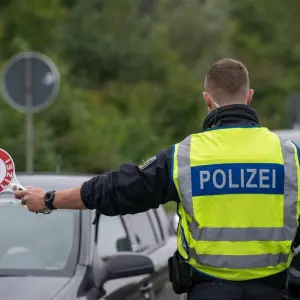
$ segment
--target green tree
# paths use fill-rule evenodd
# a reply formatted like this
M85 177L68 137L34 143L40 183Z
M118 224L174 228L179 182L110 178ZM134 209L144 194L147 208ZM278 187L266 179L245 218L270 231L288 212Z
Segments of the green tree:
M253 104L256 109L260 112L262 123L273 128L280 128L285 125L286 113L285 98L291 92L299 90L298 80L300 69L299 65L300 59L299 32L297 29L300 21L297 15L299 6L299 2L294 0L280 1L265 1L255 2L248 0L242 1L232 0L232 11L233 29L231 39L232 48L235 56L245 62L248 67L250 72L251 82L256 91Z
M240 44L243 39L242 27L245 18L242 5L235 1L225 0L196 1L184 0L166 0L156 1L134 0L93 0L89 1L69 0L34 1L6 0L0 3L0 67L11 56L23 50L31 50L40 51L51 57L59 67L61 74L61 88L59 96L53 105L41 113L35 115L36 139L36 169L40 171L54 171L59 162L62 171L87 172L101 172L116 167L123 161L140 162L165 147L180 140L190 133L201 130L202 120L206 113L201 96L203 78L209 65L215 60L230 54L232 49L237 57L243 57L244 51ZM17 169L22 170L25 164L25 155L24 116L12 109L3 100L0 104L1 111L0 130L1 147L11 152L16 161ZM270 78L274 78L274 68L266 77L266 84L257 92L269 96L273 90L267 91L270 86ZM249 47L244 46L250 58L257 54ZM279 114L271 120L274 124L280 123L282 118ZM259 79L260 72L258 67L251 73ZM263 60L264 51L261 46L260 54ZM266 104L264 111L271 108ZM230 36L233 21L233 34ZM282 89L287 87L286 81ZM273 110L277 112L276 104Z

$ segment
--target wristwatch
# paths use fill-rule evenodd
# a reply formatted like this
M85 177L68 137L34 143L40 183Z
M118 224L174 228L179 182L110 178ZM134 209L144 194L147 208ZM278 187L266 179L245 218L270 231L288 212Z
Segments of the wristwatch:
M49 191L45 194L44 198L44 202L47 209L53 211L51 210L56 210L56 209L53 205L54 199L55 201L55 190L51 190L53 191Z

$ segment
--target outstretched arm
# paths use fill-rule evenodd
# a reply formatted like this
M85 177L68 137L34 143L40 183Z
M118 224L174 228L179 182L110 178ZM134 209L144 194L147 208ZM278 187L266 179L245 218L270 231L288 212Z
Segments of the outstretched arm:
M170 168L172 156L172 150L171 148L162 151L147 161L141 166L133 164L122 164L119 170L113 171L106 174L94 177L82 185L82 187L66 190L56 191L53 206L60 209L96 209L102 214L113 216L143 212L152 208L156 208L161 204L171 201L178 201L178 194L170 176ZM16 198L27 200L27 206L30 211L41 211L45 208L44 203L44 199L45 191L33 188L15 193Z
M93 178L89 181L84 183L81 189L81 197L85 206L90 209L96 209L101 213L107 215L121 215L131 213L138 213L157 207L161 204L171 201L177 201L178 197L176 189L170 177L170 164L172 152L170 148L161 152L147 161L141 167L134 164L122 164L119 170L111 172L103 176L98 176Z

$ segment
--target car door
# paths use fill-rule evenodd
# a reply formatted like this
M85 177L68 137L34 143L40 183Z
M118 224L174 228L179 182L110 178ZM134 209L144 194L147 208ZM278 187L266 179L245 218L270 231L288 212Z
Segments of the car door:
M171 286L168 280L168 259L174 252L176 248L176 237L170 237L165 229L163 229L164 224L159 217L161 212L163 217L163 208L161 208L138 214L125 216L130 228L130 237L132 241L133 251L137 251L142 252L150 256L154 262L157 271L151 275L151 282L157 298L163 293L164 297L160 299L176 299L175 295L171 289ZM164 296L168 295L168 297Z
M177 247L177 237L169 230L171 223L162 205L158 209L151 211L153 212L153 216L158 224L159 231L159 235L162 241L161 246L156 253L157 256L160 257L162 265L160 283L164 283L162 287L159 283L158 286L162 288L158 295L156 300L180 299L180 297L173 292L172 286L169 280L169 271L167 261L169 257L173 255Z
M107 260L112 255L121 251L132 251L132 247L128 232L128 229L124 221L123 217L117 216L112 217L101 215L99 221L96 233L97 238L96 241L96 246L98 253L102 259ZM144 299L143 295L140 289L147 281L148 275L138 276L108 281L104 286L106 293L105 299L110 300L137 300Z

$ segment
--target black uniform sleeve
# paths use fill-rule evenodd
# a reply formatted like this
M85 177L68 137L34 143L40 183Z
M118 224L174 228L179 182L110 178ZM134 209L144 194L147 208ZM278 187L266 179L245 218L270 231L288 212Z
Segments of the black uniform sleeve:
M83 184L81 188L81 197L84 204L88 209L96 209L99 213L110 216L119 215L132 214L146 211L146 210L158 208L160 204L164 204L170 201L179 201L178 193L171 177L171 172L172 148L161 151L161 152L147 161L144 165L140 167L134 164L122 164L119 170L95 177Z

